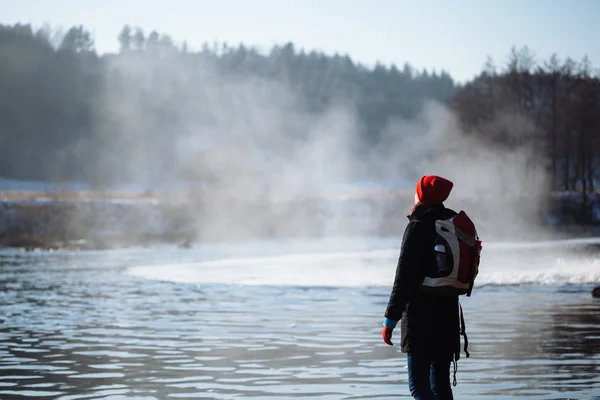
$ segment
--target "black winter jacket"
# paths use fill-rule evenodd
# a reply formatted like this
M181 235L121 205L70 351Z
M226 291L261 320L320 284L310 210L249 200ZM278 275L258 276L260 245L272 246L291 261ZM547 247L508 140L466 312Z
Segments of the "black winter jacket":
M441 296L421 291L421 285L429 269L434 267L435 258L434 247L436 219L453 217L456 213L442 205L428 206L421 205L417 207L409 217L409 223L404 233L393 287L385 314L388 319L401 322L401 351L407 353L419 353L436 359L458 360L460 356L460 332L458 296Z

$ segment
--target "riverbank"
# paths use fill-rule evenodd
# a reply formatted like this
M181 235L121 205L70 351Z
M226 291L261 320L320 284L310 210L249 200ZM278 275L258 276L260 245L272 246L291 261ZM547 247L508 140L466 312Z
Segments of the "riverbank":
M188 248L198 242L244 241L278 238L336 236L400 236L406 221L404 217L413 200L413 193L408 191L380 191L345 193L329 196L318 196L276 201L251 201L231 198L215 200L182 192L155 192L146 190L96 191L88 190L38 191L0 190L0 246L20 248L24 250L92 249L97 250L121 247L169 244ZM600 227L600 208L597 193L589 195L585 204L581 193L557 193L550 196L541 208L526 199L517 198L513 201L517 206L499 210L488 206L485 200L457 200L479 224L481 237L504 239L525 237L529 240L554 237L565 238L597 235Z

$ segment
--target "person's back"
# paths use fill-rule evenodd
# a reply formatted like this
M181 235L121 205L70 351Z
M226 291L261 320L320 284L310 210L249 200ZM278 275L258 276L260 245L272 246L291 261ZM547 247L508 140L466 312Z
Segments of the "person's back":
M453 399L450 383L450 363L460 357L460 332L458 295L439 295L425 290L421 285L427 274L434 270L436 265L435 242L436 237L435 220L452 218L456 213L443 205L453 186L452 182L437 176L425 176L417 183L415 205L409 217L409 223L404 234L393 289L386 309L382 334L385 342L392 346L391 338L393 330L399 321L401 326L401 350L408 354L409 386L414 399Z

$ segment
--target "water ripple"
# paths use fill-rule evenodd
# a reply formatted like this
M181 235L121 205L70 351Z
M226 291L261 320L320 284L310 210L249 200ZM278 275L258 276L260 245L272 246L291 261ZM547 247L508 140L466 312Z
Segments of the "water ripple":
M0 399L24 398L81 399L130 399L141 400L177 398L328 399L360 399L408 398L406 360L396 347L385 346L380 339L381 318L389 293L387 288L347 287L343 288L206 285L152 281L123 274L123 258L87 253L21 257L0 253L0 311L4 321L0 330ZM600 395L600 303L590 298L588 288L514 287L509 288L485 287L463 302L472 357L460 359L456 397L470 399L530 398L545 399L573 397L586 399ZM146 249L127 254L141 264L155 255Z

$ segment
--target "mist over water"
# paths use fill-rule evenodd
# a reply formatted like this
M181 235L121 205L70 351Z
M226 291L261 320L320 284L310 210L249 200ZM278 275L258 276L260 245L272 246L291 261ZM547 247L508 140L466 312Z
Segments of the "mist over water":
M103 180L142 183L155 189L157 195L186 209L199 239L214 236L235 238L268 232L276 238L282 225L301 235L341 235L345 229L343 217L334 209L345 206L339 202L325 206L322 200L351 194L377 202L373 205L356 205L340 214L359 213L361 217L357 231L372 235L395 218L392 235L400 235L412 204L415 183L423 174L438 174L452 180L456 187L447 203L449 207L466 210L475 221L483 238L530 234L540 235L547 176L543 166L530 164L528 154L533 148L524 144L517 150L494 148L480 141L477 132L463 133L452 110L440 103L425 102L418 117L412 120L392 120L373 143L366 144L364 127L358 117L356 99L351 95L336 97L322 113L313 111L310 102L296 89L280 79L228 73L208 62L200 63L194 54L172 57L167 50L124 54L109 61L103 109L97 110L96 129L105 132L106 142L96 174L104 175ZM501 134L520 135L532 128L527 122L508 113L489 125ZM291 212L281 204L303 212Z

